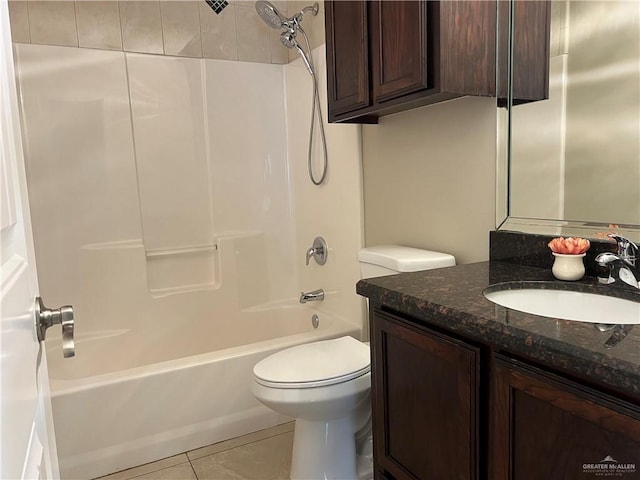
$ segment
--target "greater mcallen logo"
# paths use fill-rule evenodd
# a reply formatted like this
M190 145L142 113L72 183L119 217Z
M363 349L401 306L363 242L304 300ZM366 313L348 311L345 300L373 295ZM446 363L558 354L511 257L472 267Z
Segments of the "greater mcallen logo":
M606 476L610 477L617 476L622 476L623 474L636 472L636 463L621 463L614 459L610 456L606 456L604 459L597 463L587 463L583 464L583 473L591 473L597 476Z

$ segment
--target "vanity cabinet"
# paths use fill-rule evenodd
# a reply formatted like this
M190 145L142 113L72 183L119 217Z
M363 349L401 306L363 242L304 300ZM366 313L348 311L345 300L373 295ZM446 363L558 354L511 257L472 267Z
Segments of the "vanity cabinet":
M374 438L374 466L377 479L488 479L492 480L557 479L567 480L593 478L607 469L610 476L632 479L640 479L640 399L624 397L564 376L549 369L513 358L487 344L429 328L429 318L417 320L401 313L391 313L374 304L370 312L372 360L372 415Z
M478 479L478 459L479 352L477 348L404 320L395 315L376 310L372 327L372 389L375 467L377 478L412 479Z
M327 0L325 4L328 110L330 122L376 123L378 117L401 111L466 95L487 96L506 95L506 77L501 76L501 89L496 86L496 44L499 39L503 51L508 43L508 36L496 36L498 20L506 21L509 16L508 2L502 2L499 14L496 1L365 1ZM518 16L528 19L514 35L522 40L513 42L528 63L517 70L518 81L514 83L514 96L523 95L523 101L533 101L548 98L548 75L550 2L525 2L516 2Z
M596 475L632 479L640 479L640 410L638 406L505 356L496 355L492 386L492 419L490 475L491 480L513 480L525 478L546 479L565 479L592 478Z

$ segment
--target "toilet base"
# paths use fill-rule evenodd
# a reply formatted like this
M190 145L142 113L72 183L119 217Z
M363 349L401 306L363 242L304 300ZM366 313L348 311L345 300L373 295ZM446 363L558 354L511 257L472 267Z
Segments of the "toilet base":
M351 420L347 418L336 419L325 421L313 421L298 418L295 423L294 440L290 480L330 479L343 480L358 480L354 432L354 427Z

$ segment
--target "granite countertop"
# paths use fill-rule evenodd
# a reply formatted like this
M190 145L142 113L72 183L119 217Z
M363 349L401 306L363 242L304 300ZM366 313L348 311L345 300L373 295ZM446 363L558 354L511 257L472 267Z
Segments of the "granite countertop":
M604 344L612 332L599 332L592 323L553 319L524 313L496 305L483 296L483 290L492 284L518 281L553 282L561 288L607 293L640 300L640 292L598 284L594 277L585 277L577 282L556 281L549 270L494 261L361 280L357 283L357 293L398 312L402 312L426 323L458 334L470 340L487 344L497 351L506 351L524 358L545 363L563 371L593 380L594 383L609 386L618 391L640 398L640 325L635 326L623 340L613 348L605 349ZM614 319L603 318L602 323L615 323Z

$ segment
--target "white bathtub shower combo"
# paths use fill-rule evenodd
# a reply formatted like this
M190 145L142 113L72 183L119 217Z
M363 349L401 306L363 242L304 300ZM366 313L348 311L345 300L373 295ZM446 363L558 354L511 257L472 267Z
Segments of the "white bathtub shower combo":
M253 394L263 403L278 412L296 418L291 473L291 480L327 479L364 480L373 478L370 391L371 379L369 346L349 337L309 343L280 351L259 362L254 368ZM400 246L387 245L362 249L359 253L362 277L366 278L456 265L452 255Z

